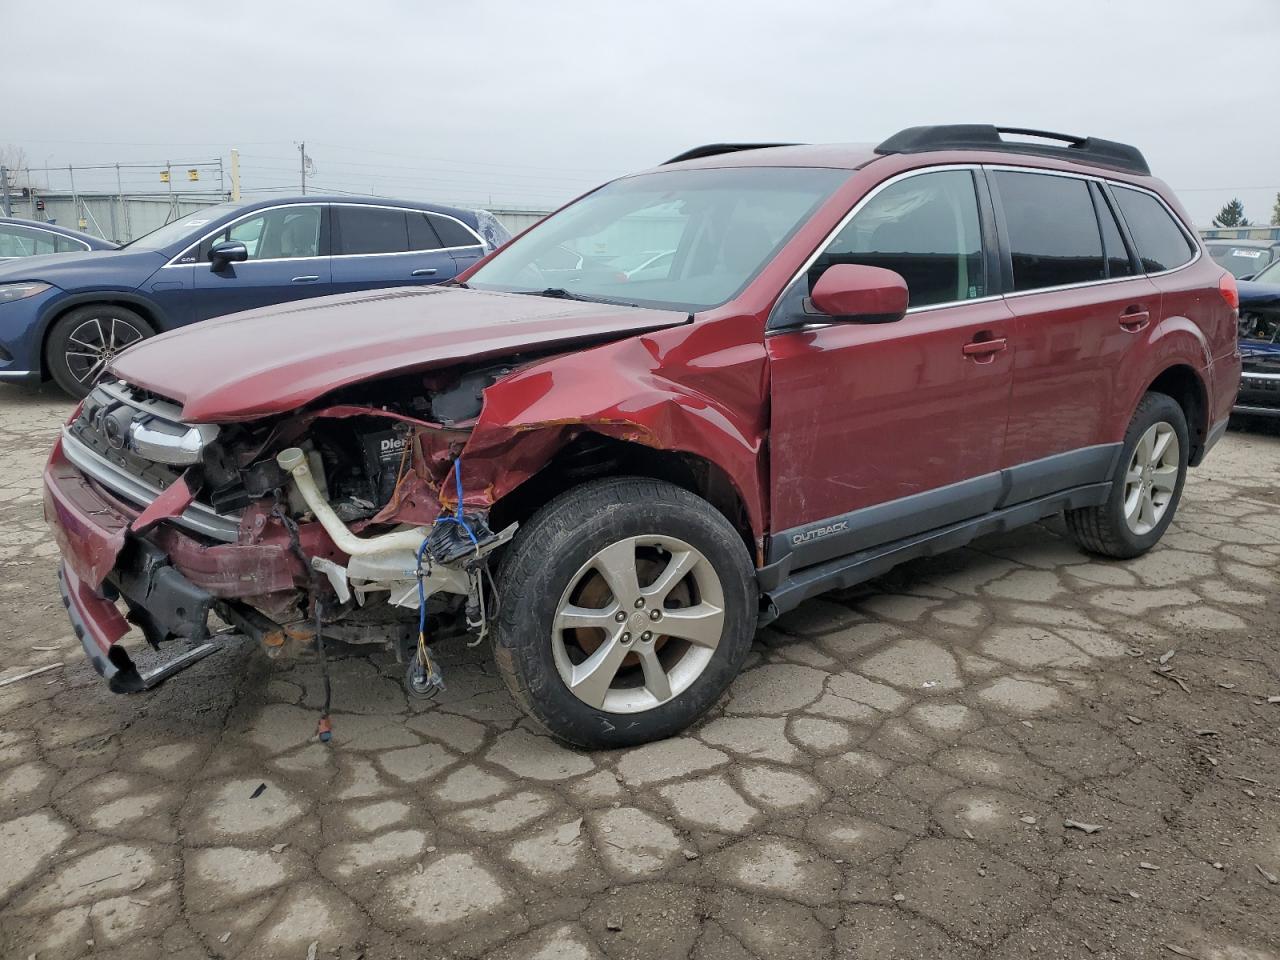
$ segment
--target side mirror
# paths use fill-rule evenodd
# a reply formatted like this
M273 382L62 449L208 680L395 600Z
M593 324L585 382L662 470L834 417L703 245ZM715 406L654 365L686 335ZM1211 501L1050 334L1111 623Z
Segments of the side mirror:
M209 253L209 259L214 270L224 269L230 263L248 261L248 250L244 243L239 241L221 241L213 246Z
M909 294L905 278L893 271L868 265L854 264L835 264L824 271L812 288L810 300L815 309L837 321L872 323L893 322L902 319L908 306Z

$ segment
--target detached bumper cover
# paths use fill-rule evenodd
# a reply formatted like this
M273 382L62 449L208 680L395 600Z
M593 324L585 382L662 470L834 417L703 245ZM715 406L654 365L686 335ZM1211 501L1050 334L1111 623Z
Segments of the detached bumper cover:
M98 590L114 566L123 548L131 518L119 510L96 491L80 471L68 462L58 441L45 468L43 485L44 513L66 566L91 589Z
M64 606L89 661L117 694L148 689L217 649L207 642L145 674L140 673L119 641L129 632L131 620L154 645L175 636L204 641L208 636L207 619L214 598L175 569L157 546L127 532L131 518L101 496L63 456L56 446L44 476L45 514L64 558L59 570L59 587ZM127 620L115 603L122 597L131 612Z
M59 566L59 590L76 635L82 644L85 654L97 673L110 681L120 669L112 659L112 650L120 651L115 656L118 662L123 651L114 645L129 631L129 625L114 604L96 591L86 586L65 562Z

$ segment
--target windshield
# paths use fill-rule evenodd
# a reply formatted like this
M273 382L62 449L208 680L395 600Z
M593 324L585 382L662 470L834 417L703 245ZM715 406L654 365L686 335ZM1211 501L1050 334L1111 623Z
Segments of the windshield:
M242 204L230 203L209 206L199 211L182 217L130 242L126 246L133 249L160 250L181 242L193 233L202 233L204 229L221 217L239 208Z
M1280 260L1276 260L1254 276L1253 280L1258 282L1275 283L1280 284Z
M850 174L846 169L780 168L726 168L668 171L631 177L610 183L544 221L499 251L467 281L475 289L529 293L558 289L580 298L693 311L719 306L736 296L815 210Z
M1269 249L1265 247L1253 247L1230 244L1209 244L1209 250L1212 258L1237 278L1251 277L1269 263L1271 257Z

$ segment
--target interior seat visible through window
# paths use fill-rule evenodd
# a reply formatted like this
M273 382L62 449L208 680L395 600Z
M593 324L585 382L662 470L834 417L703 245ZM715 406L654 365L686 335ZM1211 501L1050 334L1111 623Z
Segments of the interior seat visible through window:
M809 273L810 287L829 266L839 263L862 264L893 270L907 280L910 307L968 300L985 295L986 286L977 203L972 173L967 170L943 170L909 177L885 187L861 208L811 266Z

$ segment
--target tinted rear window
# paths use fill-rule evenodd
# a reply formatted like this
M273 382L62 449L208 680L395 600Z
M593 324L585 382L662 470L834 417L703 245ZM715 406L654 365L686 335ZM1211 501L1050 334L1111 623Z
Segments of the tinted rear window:
M409 250L406 217L404 210L372 207L337 206L333 208L336 215L340 238L339 248L336 252L340 254L363 254L404 252Z
M435 229L445 247L478 246L479 242L475 236L457 221L449 217L432 214L427 214L428 218Z
M994 175L1005 218L1012 257L1015 291L1021 291L1100 280L1106 277L1101 236L1087 181L1076 178L996 170Z
M1136 246L1139 257L1146 272L1157 272L1173 269L1190 261L1194 254L1194 247L1163 204L1153 196L1144 192L1113 185L1112 189Z
M435 250L447 245L440 239L427 214L411 210L408 214L409 245L410 249L416 251Z

